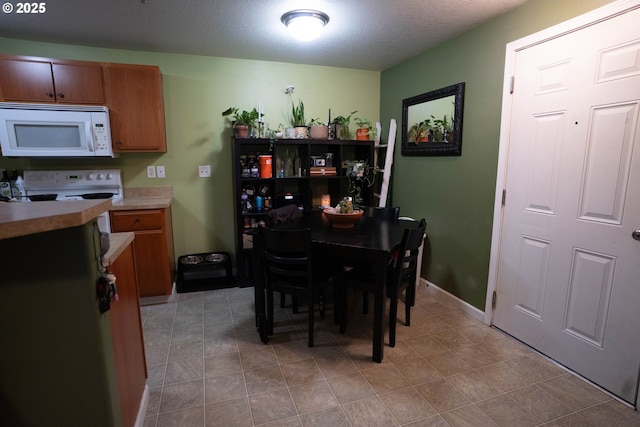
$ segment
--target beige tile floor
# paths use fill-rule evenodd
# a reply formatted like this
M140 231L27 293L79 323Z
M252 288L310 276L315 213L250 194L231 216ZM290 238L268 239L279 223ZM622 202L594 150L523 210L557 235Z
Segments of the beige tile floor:
M287 308L276 311L275 333L267 346L260 342L254 323L253 288L236 288L177 295L176 302L142 307L150 398L144 426L328 426L471 426L640 426L640 414L531 351L525 346L496 330L488 327L456 308L435 300L425 286L419 286L410 328L398 323L398 339L396 348L386 347L382 364L371 362L371 315L361 315L358 294L352 295L347 334L340 335L332 320L331 306L324 322L317 317L315 348L306 347L306 307L296 316Z

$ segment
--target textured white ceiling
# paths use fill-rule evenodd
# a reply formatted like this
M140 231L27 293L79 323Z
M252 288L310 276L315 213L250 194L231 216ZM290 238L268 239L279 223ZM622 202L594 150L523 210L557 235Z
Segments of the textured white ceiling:
M47 10L42 14L0 13L0 36L90 46L264 60L351 68L381 71L399 63L441 42L522 4L527 0L219 0L139 0L50 0L45 3ZM287 34L279 18L287 11L300 8L319 9L331 17L321 37L311 42L304 43L295 40ZM15 0L2 0L15 4Z

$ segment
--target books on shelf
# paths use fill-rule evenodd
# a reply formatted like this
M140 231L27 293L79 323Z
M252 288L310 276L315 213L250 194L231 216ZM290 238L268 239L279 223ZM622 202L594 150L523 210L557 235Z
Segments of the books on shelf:
M337 172L336 167L310 167L310 176L336 176Z

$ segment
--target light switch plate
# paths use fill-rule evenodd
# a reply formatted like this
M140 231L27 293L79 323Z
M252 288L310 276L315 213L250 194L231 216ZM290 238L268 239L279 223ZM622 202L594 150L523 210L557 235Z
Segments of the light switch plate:
M210 165L201 165L199 166L198 167L198 171L199 177L203 178L207 177L211 177L211 169Z
M148 166L147 169L147 178L156 178L156 171L155 166Z
M163 166L156 166L156 174L157 178L165 178L166 176L165 171L165 167Z

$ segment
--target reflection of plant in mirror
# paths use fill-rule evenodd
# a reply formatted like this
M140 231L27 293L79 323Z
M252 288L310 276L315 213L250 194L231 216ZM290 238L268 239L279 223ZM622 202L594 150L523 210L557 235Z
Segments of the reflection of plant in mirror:
M434 122L433 129L433 141L440 142L447 142L446 138L452 129L452 125L447 121L447 117L445 114L443 119L436 119L432 114L433 122Z
M429 141L430 132L432 128L430 119L426 119L422 121L415 124L410 128L407 136L408 138L408 142L412 142L416 143L421 142L425 142Z

